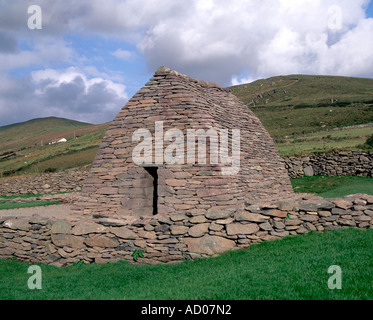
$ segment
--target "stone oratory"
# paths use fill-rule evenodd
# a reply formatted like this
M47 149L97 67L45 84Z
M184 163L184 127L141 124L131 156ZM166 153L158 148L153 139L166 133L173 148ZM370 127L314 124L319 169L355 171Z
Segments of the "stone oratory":
M79 261L87 263L104 263L122 260L134 262L134 252L143 252L136 263L147 264L178 262L221 254L227 251L246 248L255 243L317 231L332 230L345 227L373 228L373 196L360 194L347 196L343 199L325 199L312 195L294 195L287 172L270 136L256 116L237 98L227 90L213 83L196 80L161 66L150 81L131 98L114 120L105 135L79 198L72 208L70 216L61 220L39 217L0 217L0 259L15 258L23 261L64 266Z
M203 215L209 211L222 211L240 208L247 201L251 202L257 200L289 198L293 193L288 174L269 134L254 113L228 90L214 83L197 80L162 66L156 71L154 76L132 97L115 118L103 139L87 180L82 190L80 198L74 209L76 213L88 215L102 215L121 218L130 216L135 217L182 213L190 216ZM148 161L141 161L146 153ZM136 153L140 159L136 159Z

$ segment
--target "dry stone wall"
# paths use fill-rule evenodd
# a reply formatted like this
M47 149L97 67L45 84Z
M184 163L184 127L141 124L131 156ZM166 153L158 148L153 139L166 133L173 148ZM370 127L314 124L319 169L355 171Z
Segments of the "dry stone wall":
M354 151L336 151L331 153L321 154L310 154L297 157L282 157L288 173L291 178L303 177L305 175L345 176L360 176L373 177L373 152L368 152L358 150ZM89 168L82 168L80 169L72 169L58 173L47 173L36 176L30 176L6 178L1 178L0 189L0 195L42 194L75 191L80 191L89 173ZM186 173L176 173L177 178L190 176ZM215 183L210 181L210 184Z
M356 176L373 177L373 152L368 152L357 150L353 151L337 151L329 153L304 155L299 157L283 157L285 164L287 170L290 178L294 178L306 176L320 175L329 176Z
M32 176L27 176L3 178L0 181L0 195L11 195L34 194L40 194L64 192L80 191L87 176L90 168L78 168L76 169L70 169L62 172L54 173L48 173Z
M204 215L182 214L161 215L146 217L121 219L99 215L84 219L79 217L62 220L55 220L38 217L0 217L0 259L15 257L22 261L63 266L79 261L87 263L104 263L121 260L133 261L132 253L136 250L142 250L145 257L139 257L137 263L145 264L168 263L217 255L230 250L246 248L255 243L316 231L331 230L344 227L373 228L373 196L358 194L339 199L324 199L313 196L306 196L297 200L292 199L275 202L247 203L242 211L234 207L228 207L224 210L209 210Z

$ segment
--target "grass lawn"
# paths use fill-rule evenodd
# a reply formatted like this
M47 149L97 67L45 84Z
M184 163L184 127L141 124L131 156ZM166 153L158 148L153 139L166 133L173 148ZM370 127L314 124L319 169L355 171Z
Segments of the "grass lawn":
M335 177L317 176L312 177L307 177L292 179L291 180L292 185L295 192L306 193L316 193L321 196L325 198L342 197L352 194L361 193L373 195L373 178L367 177L354 177L350 176L344 177Z
M134 265L124 262L102 265L90 265L78 264L62 268L50 266L41 266L42 274L42 290L28 290L27 282L30 276L27 272L29 265L21 262L0 260L0 299L95 299L178 300L182 299L193 300L218 300L223 299L242 300L282 299L286 300L341 299L373 299L372 277L373 271L373 230L342 229L320 233L314 233L253 245L248 249L229 252L218 257L167 265ZM333 275L327 273L331 265L338 265L342 270L342 290L332 290L328 288L328 279Z
M35 207L42 206L52 205L61 204L61 202L59 201L31 201L19 203L10 202L6 202L6 200L0 200L0 210L14 209L23 208Z

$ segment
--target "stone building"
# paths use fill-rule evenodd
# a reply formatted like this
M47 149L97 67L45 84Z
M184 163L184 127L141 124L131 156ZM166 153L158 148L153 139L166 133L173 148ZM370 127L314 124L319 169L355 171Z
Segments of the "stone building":
M291 197L293 193L287 172L270 136L261 123L251 110L229 91L214 83L197 80L161 66L147 84L133 96L114 119L103 139L89 175L84 185L79 199L74 208L74 213L93 215L102 215L116 217L134 217L181 213L191 216L210 215L217 217L221 213L243 207L245 202Z

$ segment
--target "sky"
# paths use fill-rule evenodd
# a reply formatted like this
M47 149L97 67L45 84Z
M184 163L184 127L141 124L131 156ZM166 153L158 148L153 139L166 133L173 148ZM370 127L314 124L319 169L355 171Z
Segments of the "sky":
M56 116L91 123L102 123L112 120L125 104L152 76L158 67L166 66L195 78L214 82L226 87L278 75L301 74L336 75L373 78L373 0L124 0L54 0L0 0L0 126L42 117Z

